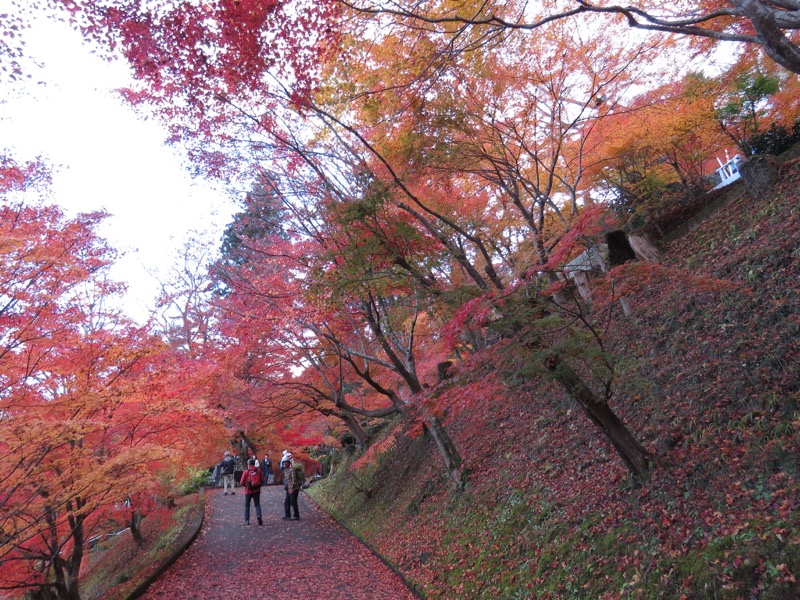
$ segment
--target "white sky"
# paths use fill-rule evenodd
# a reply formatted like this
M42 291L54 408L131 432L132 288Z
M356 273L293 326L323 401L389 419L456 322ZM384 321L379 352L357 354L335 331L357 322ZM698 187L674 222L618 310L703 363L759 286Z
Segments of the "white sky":
M38 21L24 35L27 55L36 62L30 68L31 81L17 87L4 84L0 88L0 149L8 149L19 164L41 155L54 170L51 201L62 206L68 215L103 209L112 214L98 232L124 254L112 271L113 278L130 284L124 308L134 319L144 322L160 286L154 273L165 279L188 237L199 232L213 247L218 247L222 230L236 209L231 200L207 181L192 181L182 164L176 149L164 147L165 131L154 122L142 120L114 94L114 90L130 84L126 66L109 63L91 54L78 35L61 22ZM8 0L0 0L0 12L9 8Z

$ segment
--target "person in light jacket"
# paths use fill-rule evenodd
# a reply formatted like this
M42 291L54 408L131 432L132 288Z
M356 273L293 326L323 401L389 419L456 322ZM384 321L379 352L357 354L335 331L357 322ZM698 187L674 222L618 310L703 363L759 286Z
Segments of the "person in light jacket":
M222 474L224 491L224 495L228 495L228 489L230 486L231 494L235 494L234 487L234 479L235 461L230 452L229 451L225 451L223 460L218 465L219 472Z

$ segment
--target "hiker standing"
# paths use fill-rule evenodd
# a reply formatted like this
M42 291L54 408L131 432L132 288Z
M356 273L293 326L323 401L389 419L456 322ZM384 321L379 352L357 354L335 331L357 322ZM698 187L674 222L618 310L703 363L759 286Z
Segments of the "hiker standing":
M261 462L261 466L264 478L264 484L266 485L270 483L270 479L272 476L272 465L271 460L266 453L263 459Z
M228 487L230 487L232 496L235 494L234 487L234 479L235 461L228 450L224 452L224 457L218 466L219 470L222 474L224 491L224 495L228 495Z
M248 467L243 473L240 483L245 489L245 499L244 524L249 526L250 506L251 499L253 502L259 526L263 525L260 501L260 493L263 480L261 470L255 466L256 460L252 458L247 461Z
M300 520L299 514L298 499L304 480L304 475L301 464L294 465L291 453L284 454L282 466L284 477L284 486L286 493L284 504L284 519L290 519L294 515L294 520Z

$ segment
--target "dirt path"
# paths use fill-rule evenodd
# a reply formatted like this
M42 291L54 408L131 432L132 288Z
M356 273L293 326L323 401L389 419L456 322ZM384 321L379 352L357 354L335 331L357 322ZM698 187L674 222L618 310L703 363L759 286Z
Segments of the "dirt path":
M239 487L235 495L224 496L221 489L207 492L205 523L196 540L176 562L141 597L147 600L206 600L244 598L251 600L313 599L322 600L410 600L417 598L401 579L367 548L300 494L300 521L283 520L283 487L269 486L263 489L261 497L264 526L258 526L251 507L251 525L243 525L244 495Z

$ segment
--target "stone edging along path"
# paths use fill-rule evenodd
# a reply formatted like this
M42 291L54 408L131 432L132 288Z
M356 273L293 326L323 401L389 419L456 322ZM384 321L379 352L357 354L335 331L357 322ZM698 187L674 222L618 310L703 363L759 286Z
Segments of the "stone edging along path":
M205 518L205 489L201 488L200 493L201 499L193 511L192 518L186 527L182 531L169 556L162 561L141 583L125 597L125 600L135 600L141 596L168 568L174 564L177 560L196 538L200 532Z

